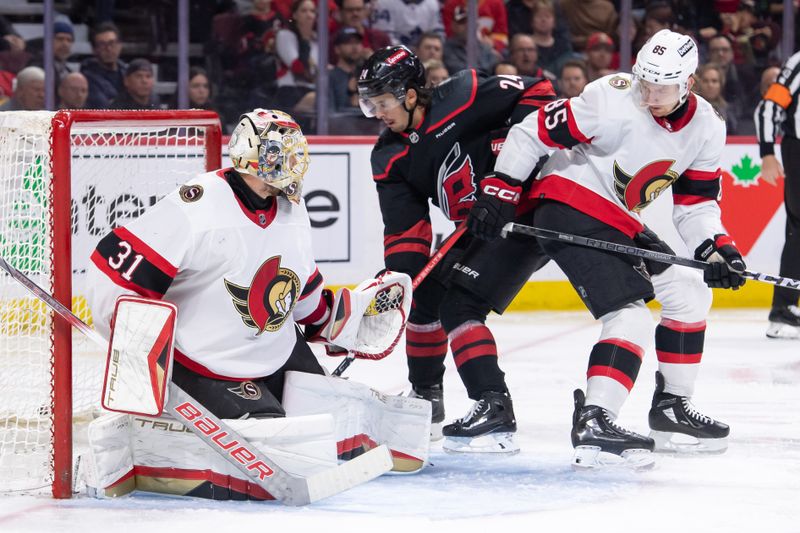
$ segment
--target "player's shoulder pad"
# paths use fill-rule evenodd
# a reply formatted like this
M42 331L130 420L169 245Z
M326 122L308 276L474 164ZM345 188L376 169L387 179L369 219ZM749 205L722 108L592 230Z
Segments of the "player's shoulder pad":
M386 173L390 165L396 160L397 156L407 149L407 145L403 141L401 136L393 132L387 128L382 132L373 148L370 159L373 176L380 176Z
M473 69L466 69L456 73L447 80L436 87L433 92L430 111L431 119L431 123L435 123L455 110L468 103L474 92L478 83L486 79Z
M706 100L695 93L691 93L690 98L695 98L697 103L696 112L691 122L696 122L696 127L700 128L706 138L711 139L715 137L725 139L727 126L725 121L721 114Z

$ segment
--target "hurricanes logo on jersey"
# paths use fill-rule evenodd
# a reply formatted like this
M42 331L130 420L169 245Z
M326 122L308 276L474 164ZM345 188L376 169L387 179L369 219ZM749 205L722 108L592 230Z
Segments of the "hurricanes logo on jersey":
M615 160L613 168L615 192L620 201L631 211L638 213L658 197L662 191L671 185L680 175L670 168L676 160L661 160L644 165L636 174L627 174Z
M462 156L460 144L456 143L448 154L439 170L438 181L439 207L450 220L461 220L465 218L476 199L477 190L474 180L475 173L469 153Z
M265 331L278 331L290 315L298 299L300 291L300 284L298 276L293 271L280 266L280 256L274 256L263 263L255 274L249 287L240 286L224 279L225 286L232 298L235 309L240 314L245 325L258 330L254 335L259 335Z

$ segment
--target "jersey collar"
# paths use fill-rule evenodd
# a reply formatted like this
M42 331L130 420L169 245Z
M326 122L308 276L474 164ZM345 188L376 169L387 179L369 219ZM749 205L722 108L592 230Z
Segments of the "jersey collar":
M695 94L690 92L686 102L666 117L653 117L656 122L662 127L668 131L673 133L679 131L683 128L690 122L697 110L697 100Z
M217 170L217 175L227 182L231 188L234 196L243 214L255 224L263 229L268 227L276 217L277 211L278 197L273 197L271 202L263 209L253 208L249 208L240 196L243 192L230 180L236 180L246 187L247 187L243 180L233 168Z

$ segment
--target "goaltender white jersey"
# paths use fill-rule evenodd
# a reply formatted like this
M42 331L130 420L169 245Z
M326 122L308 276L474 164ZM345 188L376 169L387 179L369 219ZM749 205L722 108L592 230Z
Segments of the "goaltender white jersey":
M725 232L720 221L720 158L726 138L725 123L708 102L691 92L684 107L668 119L654 117L647 108L639 105L630 74L617 74L601 78L587 85L579 97L552 102L531 114L511 129L496 163L495 170L522 181L529 175L540 158L552 153L531 189L530 196L533 200L550 199L565 203L632 236L644 228L638 214L668 187L672 187L674 205L673 220L688 248L693 251L706 238Z
M271 375L287 361L297 340L295 322L315 322L328 311L321 294L323 281L313 258L308 214L303 202L296 206L282 197L277 197L269 210L250 211L239 200L225 177L224 170L199 175L165 197L140 217L114 230L100 241L91 257L89 299L96 327L106 334L117 297L123 294L135 294L169 301L177 305L176 360L204 376L245 380Z

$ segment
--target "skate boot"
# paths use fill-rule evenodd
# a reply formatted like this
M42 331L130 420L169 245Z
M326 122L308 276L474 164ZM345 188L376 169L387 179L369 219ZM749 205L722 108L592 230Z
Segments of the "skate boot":
M665 383L663 375L656 371L656 388L649 413L650 437L654 439L657 452L693 453L723 453L727 447L728 426L698 412L691 403L689 398L664 392Z
M786 307L773 308L769 314L769 324L766 336L770 338L795 339L800 338L800 308L794 305L790 305Z
M636 470L643 470L654 467L654 459L651 453L655 445L652 439L627 430L615 424L610 413L604 408L594 405L585 406L585 394L579 389L574 392L575 409L573 416L573 428L570 436L575 450L572 462L573 469L580 470L613 467L624 467Z
M431 441L437 441L442 439L442 426L445 416L443 397L443 388L442 384L437 384L427 387L412 386L412 389L408 396L412 398L419 398L427 400L432 404L431 427Z
M519 452L519 448L513 441L513 435L516 431L516 423L513 410L512 400L507 392L493 392L489 391L482 394L479 400L475 402L467 414L462 418L444 427L442 434L446 437L442 447L448 453L484 453L513 454Z

